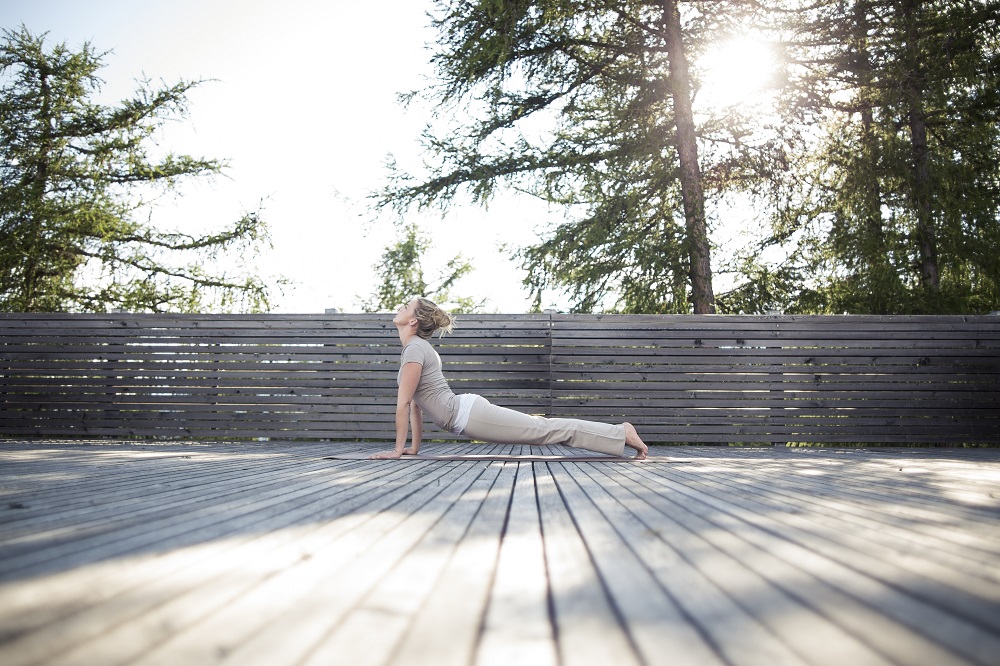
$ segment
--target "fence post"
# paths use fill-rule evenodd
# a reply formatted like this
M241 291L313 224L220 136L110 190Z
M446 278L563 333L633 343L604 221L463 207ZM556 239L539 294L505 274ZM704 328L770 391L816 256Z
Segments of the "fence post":
M771 389L770 394L771 401L777 399L780 403L784 403L784 381L785 375L783 371L785 363L783 355L772 355L772 363L781 364L782 372L770 373L770 378L778 381L781 388ZM784 406L779 407L771 407L770 412L769 423L772 436L783 433L787 424L784 414ZM778 310L767 310L767 316L775 318L775 328L774 335L781 344L767 347L769 349L781 349L785 346L780 335L781 323L779 319L783 313ZM787 445L788 441L776 441L772 439L771 446L780 446Z

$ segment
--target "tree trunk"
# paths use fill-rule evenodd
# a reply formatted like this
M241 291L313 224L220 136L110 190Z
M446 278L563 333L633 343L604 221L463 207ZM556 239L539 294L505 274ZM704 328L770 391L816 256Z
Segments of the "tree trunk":
M914 190L913 194L917 217L916 236L920 258L921 281L924 287L936 291L940 287L937 260L937 247L930 192L930 176L925 117L921 107L916 105L911 109L909 120L911 134L913 161Z
M40 115L44 126L39 148L39 154L31 186L30 221L23 275L21 311L32 312L38 309L36 300L41 288L40 282L43 269L41 265L44 261L43 230L44 223L40 215L45 200L48 181L49 156L52 148L52 125L51 91L48 74L45 69L40 69L38 74L41 97Z
M676 129L676 143L680 164L680 177L690 261L691 300L696 314L715 314L715 305L704 199L691 102L691 87L686 56L683 44L679 8L676 0L663 0L665 34Z
M856 78L861 85L862 90L870 91L875 86L875 80L868 43L868 34L871 27L868 18L868 2L858 2L855 6L855 30L857 31L858 41L853 57L853 71ZM877 162L871 170L872 176L870 180L865 221L868 233L873 241L877 250L882 253L876 260L885 260L886 244L881 208L882 200L881 190L877 174L878 168ZM879 153L872 103L869 96L864 99L860 112L863 130L863 140L866 153L871 160L876 160Z
M862 139L865 154L870 163L868 186L864 219L862 250L864 254L865 269L868 273L869 283L873 288L867 297L870 314L888 314L897 303L895 290L888 287L894 280L895 271L889 256L882 214L882 194L878 175L880 151L870 93L863 99L860 111L863 134ZM868 37L871 26L868 16L871 2L857 2L854 7L854 29L857 41L852 56L851 70L862 91L871 91L876 84L869 47Z
M906 46L908 71L906 89L908 105L908 121L911 138L913 189L912 196L917 218L915 238L920 258L920 274L922 286L932 291L938 291L940 287L937 258L937 246L932 207L930 166L927 138L926 115L923 103L923 73L920 64L918 19L917 15L921 0L909 0L903 3L903 12L906 23Z

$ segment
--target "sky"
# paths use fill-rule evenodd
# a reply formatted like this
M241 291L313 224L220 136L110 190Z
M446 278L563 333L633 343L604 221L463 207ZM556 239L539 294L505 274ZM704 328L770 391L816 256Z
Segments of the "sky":
M284 0L280 2L261 0L0 0L0 26L15 29L22 23L33 33L47 32L50 43L64 42L73 49L88 41L105 55L99 102L111 104L132 95L140 78L171 85L181 80L206 80L188 94L189 115L165 129L160 146L178 153L227 160L223 178L185 183L171 196L160 200L151 215L157 227L199 230L228 225L263 202L262 216L270 225L273 248L258 257L256 269L263 275L284 277L292 283L274 298L273 311L289 313L357 312L376 287L374 268L386 246L395 240L397 214L373 212L370 195L387 184L389 155L405 168L417 169L424 158L418 138L431 112L426 104L403 108L396 95L430 84L431 2L424 0ZM406 216L431 234L433 245L423 261L427 278L433 278L448 259L460 253L476 267L456 288L458 295L486 298L488 312L524 313L530 305L521 284L524 273L511 259L512 249L533 242L545 225L562 219L562 213L530 198L511 194L498 197L487 209L459 205L444 215L437 211Z

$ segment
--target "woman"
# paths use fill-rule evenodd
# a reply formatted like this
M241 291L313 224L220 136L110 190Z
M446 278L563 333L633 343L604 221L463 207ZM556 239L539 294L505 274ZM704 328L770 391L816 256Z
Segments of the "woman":
M425 410L433 422L444 429L477 440L496 443L532 445L563 444L611 455L622 456L626 445L637 452L633 459L644 460L649 450L630 423L612 425L575 419L547 418L529 415L493 405L479 395L454 395L442 373L440 357L428 341L436 331L451 332L452 320L449 314L425 298L416 298L400 308L393 320L403 346L400 369L397 376L398 391L395 418L396 445L394 450L375 454L369 458L386 459L417 454L421 443L423 416ZM405 447L410 427L412 431L411 446Z

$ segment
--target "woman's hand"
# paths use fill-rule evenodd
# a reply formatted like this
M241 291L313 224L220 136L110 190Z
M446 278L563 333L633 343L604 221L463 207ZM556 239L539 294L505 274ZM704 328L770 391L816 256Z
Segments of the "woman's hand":
M394 450L386 451L373 454L368 457L370 459L397 459L401 457L401 452Z

